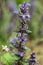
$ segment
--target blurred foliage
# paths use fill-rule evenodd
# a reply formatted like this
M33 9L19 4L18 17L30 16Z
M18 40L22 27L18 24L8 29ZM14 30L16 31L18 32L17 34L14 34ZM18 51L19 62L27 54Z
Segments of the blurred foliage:
M14 55L14 57L9 53L5 53L5 54L1 56L1 62L6 65L11 65L16 61L14 60L20 59L18 57Z
M7 63L7 65L11 65L12 63L13 61L14 63L13 59L9 53L4 54L1 58L1 62L6 65ZM10 60L10 61L9 62L9 60Z

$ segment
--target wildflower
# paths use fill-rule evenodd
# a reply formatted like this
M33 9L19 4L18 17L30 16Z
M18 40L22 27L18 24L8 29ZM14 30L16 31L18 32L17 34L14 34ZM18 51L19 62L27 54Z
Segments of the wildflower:
M15 38L11 38L10 41L10 43L14 46L18 47L18 43L15 41L19 39L17 38L16 36Z
M15 54L21 57L25 56L24 55L24 52L21 52L19 51Z
M29 65L37 65L37 62L34 51L33 54L32 52L29 60Z
M8 53L9 49L6 45L4 45L6 46L2 45L2 50L7 51Z
M27 6L31 6L31 4L29 3L24 2L24 6L27 7Z
M27 34L26 30L28 30L28 24L27 26L28 21L30 21L29 9L28 5L29 6L31 5L27 3L23 3L25 4L21 4L19 5L20 9L20 12L16 11L14 13L14 17L16 14L19 18L20 23L20 27L18 29L18 33L16 37L10 40L11 43L18 49L16 53L16 55L20 57L20 58L21 59L17 60L17 65L22 65L20 64L20 60L22 64L22 60L24 56L25 52L24 50L27 49L24 43L27 41ZM23 43L23 44L22 45L22 43ZM16 62L15 61L15 63L16 63ZM18 63L19 61L19 64Z

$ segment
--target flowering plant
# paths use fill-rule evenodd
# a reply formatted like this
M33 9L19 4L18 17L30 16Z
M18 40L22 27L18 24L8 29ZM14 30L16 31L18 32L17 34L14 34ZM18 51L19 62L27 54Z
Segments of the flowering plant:
M13 64L16 65L23 65L23 62L22 61L24 57L25 53L26 46L25 45L27 44L25 44L27 40L28 34L27 30L30 29L28 27L28 23L30 20L29 10L30 4L28 3L23 3L25 4L21 4L19 5L20 9L20 12L17 11L13 12L15 17L15 14L18 19L19 19L20 25L17 32L18 32L17 36L15 38L11 39L10 38L10 43L11 41L12 45L14 45L18 50L16 53L17 56L19 56L19 60L15 60L17 61ZM22 45L22 43L23 43L23 44Z

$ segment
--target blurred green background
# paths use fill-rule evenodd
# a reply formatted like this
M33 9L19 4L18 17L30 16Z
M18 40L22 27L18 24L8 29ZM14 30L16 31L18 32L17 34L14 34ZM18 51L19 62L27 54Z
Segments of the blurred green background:
M30 8L31 19L28 25L29 25L29 28L33 32L27 36L30 38L28 40L26 44L29 49L29 50L28 49L25 56L27 58L30 56L30 54L32 51L35 51L36 54L36 57L39 63L39 65L43 65L43 0L0 0L0 65L3 65L3 63L5 59L1 62L1 59L3 59L5 53L5 58L7 57L7 55L8 55L8 58L11 55L9 53L8 54L6 52L2 50L2 45L7 45L9 47L11 46L12 47L12 45L9 44L9 38L11 38L17 35L16 34L18 33L14 32L15 30L17 30L17 26L19 26L18 20L16 22L15 17L12 23L13 23L14 26L12 27L13 30L14 31L10 30L9 32L8 27L9 27L12 18L12 13L9 11L9 8L7 7L7 1L9 2L13 2L16 5L14 6L14 10L17 10L18 9L19 10L19 6L18 5L24 3L24 2L30 2L31 3L31 2L33 3L33 7L32 8ZM12 57L9 58L9 59L11 59L11 62L13 62L14 61ZM13 48L13 51L16 50ZM7 63L7 61L5 63ZM8 62L8 63L10 63L10 62ZM8 60L8 61L10 61ZM9 65L11 65L9 64ZM12 61L13 60L13 61ZM5 64L6 65L6 64ZM8 64L7 64L8 65Z

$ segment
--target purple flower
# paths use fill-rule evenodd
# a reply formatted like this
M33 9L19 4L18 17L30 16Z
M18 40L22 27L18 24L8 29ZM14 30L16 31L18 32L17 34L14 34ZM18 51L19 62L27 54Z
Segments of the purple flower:
M10 41L11 44L15 46L18 46L16 39L17 41L17 37L13 38L11 38Z
M28 13L20 15L22 20L22 21L26 23L28 21L30 21L30 15Z
M21 57L25 56L24 55L24 52L19 51L15 54Z
M24 6L24 3L23 5L19 5L21 12L24 13L26 12L26 10Z
M31 57L34 58L35 58L35 52L33 52L32 54L31 52Z
M26 22L30 21L30 15L27 13L25 16L25 18Z
M25 15L22 15L22 19L25 20Z
M23 41L26 42L27 40L27 38L23 38Z
M30 6L32 5L30 3L26 3L25 1L24 5L25 7Z
M27 34L25 33L23 33L23 37L27 37Z
M13 38L11 38L10 41L12 43L16 43L15 39Z
M28 14L27 13L26 18L30 18L30 15Z
M22 38L20 37L18 37L18 39L21 43L22 42Z
M16 55L20 57L20 60L24 57L25 51L23 50L27 49L25 45L26 44L21 44L27 41L27 33L26 35L28 28L27 22L30 21L29 8L30 4L28 3L24 3L23 5L19 5L20 7L20 12L16 11L12 13L14 13L19 17L20 25L17 36L13 39L12 38L10 42L15 46L16 46L16 47L18 50L16 54ZM14 14L14 16L15 16L15 15ZM19 60L18 59L18 61L19 61Z

